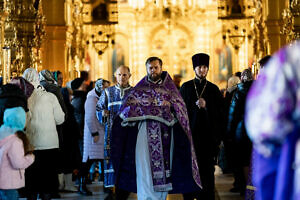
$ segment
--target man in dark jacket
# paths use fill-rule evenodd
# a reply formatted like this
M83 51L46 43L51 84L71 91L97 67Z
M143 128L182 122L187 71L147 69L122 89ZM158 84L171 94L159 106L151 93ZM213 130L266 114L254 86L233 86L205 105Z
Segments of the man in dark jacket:
M235 192L241 192L241 194L244 194L246 188L247 172L249 168L250 161L252 149L252 144L250 140L247 135L244 122L244 114L246 99L247 94L252 84L253 80L252 74L250 69L245 69L241 75L241 81L243 82L237 85L237 90L233 96L231 104L229 109L229 113L227 127L227 132L226 137L232 141L233 153L233 168L234 176L235 180L234 187L231 191Z
M218 87L214 84L208 81L206 78L209 68L209 55L201 53L194 55L192 58L194 71L195 71L196 78L184 83L181 88L180 92L185 102L187 109L194 142L201 180L203 187L202 191L200 193L188 194L184 194L184 199L203 199L210 200L214 199L214 157L217 155L220 138L224 126L223 113L223 100L222 95Z

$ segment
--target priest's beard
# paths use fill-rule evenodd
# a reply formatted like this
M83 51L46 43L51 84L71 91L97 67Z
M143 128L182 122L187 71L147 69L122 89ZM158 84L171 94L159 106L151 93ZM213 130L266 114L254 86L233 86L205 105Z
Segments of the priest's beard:
M196 74L196 78L200 80L201 83L201 81L206 79L206 75L200 75L200 76Z
M154 82L155 82L161 79L161 73L157 74L148 74L148 79L149 79Z

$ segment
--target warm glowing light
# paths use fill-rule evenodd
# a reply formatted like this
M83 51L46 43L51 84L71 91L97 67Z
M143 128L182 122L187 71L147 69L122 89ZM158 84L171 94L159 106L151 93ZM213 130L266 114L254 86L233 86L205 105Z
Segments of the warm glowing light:
M160 6L159 2L160 3L159 1L161 0L156 0L155 3L155 4L158 8Z
M245 56L246 58L245 51L245 43L243 43L240 48L238 59L239 59L239 66L237 66L239 69L239 71L242 71L248 67L246 66L245 65L245 59L246 61Z
M143 0L139 0L139 9L141 9L145 7L145 1Z
M168 1L167 0L163 0L163 4L165 8L166 7L168 6Z

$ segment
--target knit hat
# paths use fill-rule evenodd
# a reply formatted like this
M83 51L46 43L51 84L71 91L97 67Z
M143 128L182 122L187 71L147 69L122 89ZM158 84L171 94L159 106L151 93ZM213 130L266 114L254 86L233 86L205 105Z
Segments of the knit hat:
M203 53L199 53L192 56L193 67L194 69L198 66L200 66L204 65L208 67L209 69L209 58L210 58L208 54Z
M74 79L71 83L71 88L72 90L76 90L81 86L84 81L84 79L82 78L78 78Z
M15 130L16 131L23 131L24 128L26 123L26 114L23 108L21 107L15 107L13 108L9 108L4 111L4 116L3 120L4 126L8 127Z

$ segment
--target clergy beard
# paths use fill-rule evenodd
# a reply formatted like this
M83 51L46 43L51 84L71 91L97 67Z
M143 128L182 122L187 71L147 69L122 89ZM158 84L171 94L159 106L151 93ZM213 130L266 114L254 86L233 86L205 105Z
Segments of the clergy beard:
M161 79L161 73L159 74L155 74L155 76L150 74L148 74L148 79L149 79L154 82L155 82Z
M200 80L200 82L205 79L206 79L206 76L198 76L196 73L196 78Z

